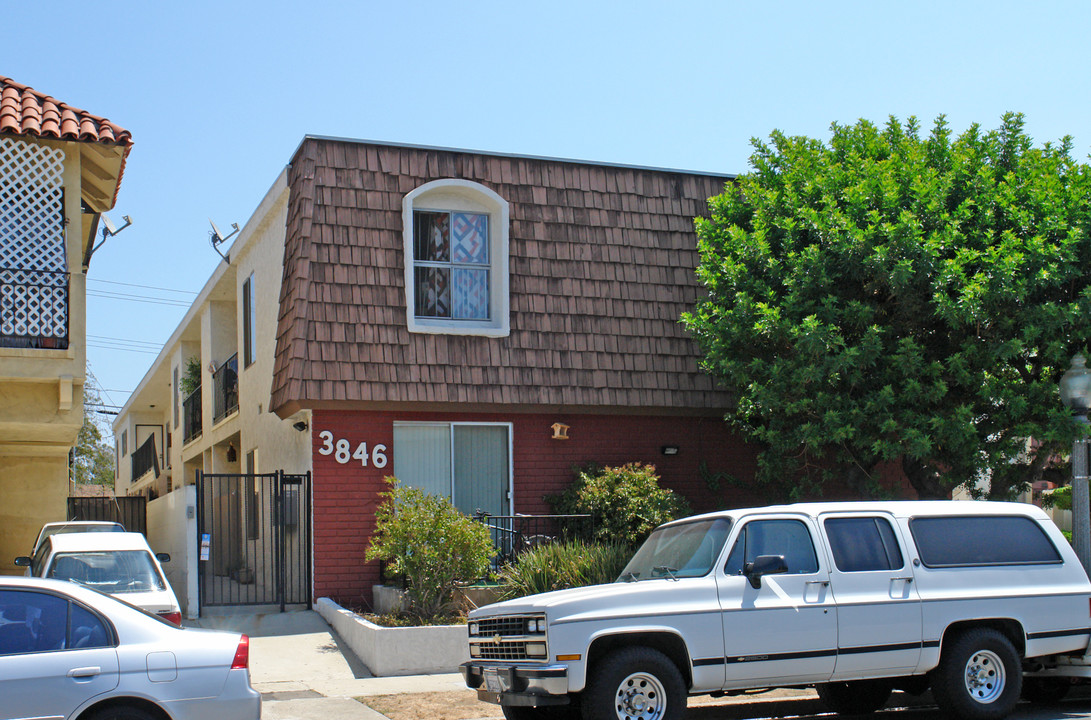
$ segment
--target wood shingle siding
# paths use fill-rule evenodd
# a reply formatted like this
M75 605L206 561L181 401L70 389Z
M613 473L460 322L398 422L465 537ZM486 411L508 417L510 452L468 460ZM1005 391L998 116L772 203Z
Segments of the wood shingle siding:
M694 272L698 259L692 218L707 213L707 198L722 192L726 177L430 149L388 146L307 137L288 170L290 193L271 407L284 417L301 408L329 407L332 401L364 409L398 403L527 407L551 406L598 411L676 413L691 411L714 413L727 407L730 399L698 368L699 352L677 320L693 305L699 291ZM405 304L402 201L407 193L435 179L469 179L493 190L510 203L510 336L498 338L408 332Z

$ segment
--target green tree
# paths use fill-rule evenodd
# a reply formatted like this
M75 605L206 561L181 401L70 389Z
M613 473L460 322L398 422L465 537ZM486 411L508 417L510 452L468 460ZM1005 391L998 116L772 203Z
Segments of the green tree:
M399 484L396 478L388 477L389 491L382 493L383 500L376 512L376 529L366 553L367 560L382 560L388 562L390 571L406 579L411 613L423 618L431 618L449 611L455 606L454 590L459 583L472 581L485 575L494 551L489 530L482 524L461 513L445 498L427 494L419 489Z
M113 488L115 477L114 454L113 449L105 440L105 435L95 407L101 405L101 398L95 389L85 382L84 387L84 422L78 434L76 443L71 456L71 471L72 479L75 484L94 484Z
M775 494L813 494L832 475L848 481L862 495L881 494L876 476L883 462L898 462L921 498L944 497L951 488L984 480L988 497L1005 498L1038 477L1077 432L1059 402L1056 385L1074 353L1086 350L1091 324L1089 213L1091 206L1091 170L1071 158L1071 139L1037 148L1025 133L1022 115L1011 113L991 132L974 126L954 139L942 115L924 138L914 118L903 124L892 117L883 129L863 120L852 126L833 125L830 142L773 133L769 144L755 140L751 171L710 201L711 218L697 220L700 257L698 275L708 294L682 320L703 348L705 367L738 395L728 421L762 446L757 477Z

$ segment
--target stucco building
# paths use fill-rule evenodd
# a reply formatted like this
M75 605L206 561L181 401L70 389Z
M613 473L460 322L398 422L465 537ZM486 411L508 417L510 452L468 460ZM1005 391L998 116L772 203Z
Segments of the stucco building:
M284 502L313 520L313 548L307 547L312 595L365 600L380 572L363 559L385 475L445 495L466 512L546 514L545 496L565 489L577 464L655 463L665 485L685 494L697 510L758 499L736 484L716 482L722 472L747 481L754 473L754 451L727 430L722 418L731 398L699 369L699 351L678 322L697 297L695 217L706 213L708 197L720 193L730 176L307 136L259 206L114 424L120 454L118 491L159 496L196 481L198 474L312 473L313 485L305 498ZM249 548L280 515L251 480L215 492L230 498L236 534L209 532L211 546L231 544L234 558L221 563L237 582L242 564L261 562ZM199 390L183 393L188 367Z
M69 105L5 77L0 77L0 572L15 572L14 557L27 553L43 522L65 519L69 482L68 458L84 420L83 388L86 372L86 279L102 213L113 208L132 141L130 133L112 122Z

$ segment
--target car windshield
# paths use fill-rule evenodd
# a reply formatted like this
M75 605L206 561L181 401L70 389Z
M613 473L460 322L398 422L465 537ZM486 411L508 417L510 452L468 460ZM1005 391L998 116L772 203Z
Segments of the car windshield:
M726 518L713 518L661 527L653 532L625 568L618 580L628 582L658 578L674 579L703 576L711 570L720 554L731 526L731 521Z
M111 523L86 524L82 525L73 524L53 525L46 526L42 529L35 548L41 547L46 539L51 536L59 534L78 533L113 532L124 532L125 528L121 524L109 522Z
M47 577L72 581L111 594L146 592L166 589L165 582L155 565L150 553L144 550L108 551L61 553L55 556Z

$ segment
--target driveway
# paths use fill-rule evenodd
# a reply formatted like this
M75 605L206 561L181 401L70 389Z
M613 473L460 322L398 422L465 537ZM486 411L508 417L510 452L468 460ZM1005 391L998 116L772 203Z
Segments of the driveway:
M374 678L317 613L309 611L278 614L237 614L203 618L183 624L244 632L251 637L250 663L252 684L263 696L262 720L471 720L502 718L499 707L478 701L474 692L465 688L459 673L383 678ZM831 717L812 691L784 691L734 698L691 697L685 720L759 720L765 718L795 717L799 720L827 720ZM1081 691L1065 702L1049 708L1021 703L1011 716L1012 720L1066 720L1091 717L1091 691ZM921 698L895 693L887 710L869 716L875 720L939 720L944 717L935 709L927 695Z

